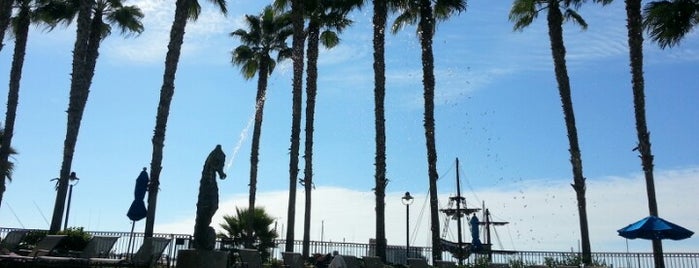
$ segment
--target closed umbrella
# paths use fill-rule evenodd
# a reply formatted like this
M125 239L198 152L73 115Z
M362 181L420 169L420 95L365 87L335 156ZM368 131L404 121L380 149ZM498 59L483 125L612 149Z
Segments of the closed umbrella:
M482 249L482 244L479 238L479 225L480 223L478 217L474 214L471 218L469 222L471 230L472 239L471 246L471 251L474 252L480 252Z
M147 210L145 205L144 200L147 190L149 177L145 167L139 175L136 180L134 191L134 199L127 213L127 217L132 221L132 225L131 234L129 242L129 250L131 250L135 222L141 220L147 216Z

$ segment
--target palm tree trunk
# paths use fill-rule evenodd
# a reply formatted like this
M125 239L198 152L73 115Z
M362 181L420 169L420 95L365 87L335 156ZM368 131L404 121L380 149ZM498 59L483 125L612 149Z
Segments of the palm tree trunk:
M103 15L102 11L97 11L93 16L91 23L90 33L87 50L86 57L86 63L84 73L86 77L86 83L84 90L88 93L95 72L96 64L99 54L99 48L101 43L102 37L102 30L101 28L104 24L102 19Z
M9 25L10 19L12 12L12 4L16 1L12 0L0 0L0 52L4 46L3 42L6 31ZM2 186L3 188L4 190L4 186Z
M422 52L423 77L424 95L424 125L426 141L429 183L430 206L432 241L432 261L441 260L442 254L440 241L439 212L438 202L437 181L439 176L436 168L437 160L435 133L434 108L434 92L435 88L434 65L434 60L432 44L434 22L430 0L420 0L420 11L421 17L419 23L419 27L421 32L420 37Z
M317 66L319 42L319 26L317 21L311 20L308 27L308 38L307 59L308 63L307 67L306 102L305 141L304 162L305 166L304 171L305 205L304 224L304 230L302 250L302 256L309 257L310 232L311 220L311 198L313 182L313 165L312 161L313 155L313 142L314 120L315 105L317 92L317 74L318 76Z
M266 91L269 71L268 70L268 63L262 59L258 72L258 84L255 109L255 121L253 129L252 144L250 161L251 161L250 173L249 198L249 211L255 211L257 176L259 157L259 153L261 130L262 125ZM248 220L247 233L252 235L254 224L254 213L249 213L250 217ZM254 241L247 240L244 248L252 248Z
M76 40L73 52L73 62L71 80L70 101L69 101L66 136L64 143L64 149L55 204L51 223L49 233L54 234L60 230L63 217L68 186L68 180L72 167L73 156L80 128L80 124L89 92L89 79L88 75L84 73L86 69L90 30L90 14L92 1L85 0L81 0L80 3L77 21Z
M562 14L557 0L549 0L548 19L549 34L556 78L558 85L566 126L570 149L569 150L571 156L570 161L572 166L574 181L572 185L576 193L578 208L581 235L582 253L582 260L584 264L591 265L591 250L588 227L586 207L585 191L586 189L583 173L581 154L579 146L576 126L569 79L565 59L566 52L563 39L563 32L562 28L563 20Z
M174 20L171 28L170 37L165 63L165 69L163 77L163 84L161 88L159 103L157 110L156 123L152 140L153 147L148 197L148 210L144 237L152 237L155 218L156 205L159 186L160 173L162 168L162 162L166 128L171 103L175 88L174 84L176 72L186 27L187 21L187 6L188 2L185 0L177 0Z
M374 64L374 72L375 86L374 90L375 118L375 144L376 148L375 161L375 198L376 206L375 210L376 214L376 255L380 258L383 263L386 263L386 250L387 244L385 226L385 190L387 185L386 176L386 149L385 116L384 102L385 96L385 61L384 56L385 32L387 12L386 2L381 0L374 0L373 30Z
M653 216L658 216L658 211L655 193L653 170L653 156L651 152L650 134L647 128L645 109L644 78L643 75L643 44L641 6L641 0L626 0L628 38L631 70L635 117L639 151L646 182L649 212ZM652 243L653 245L655 268L664 268L663 252L661 240L656 239Z
M4 133L0 147L0 168L5 169L9 167L9 157L14 128L19 97L20 84L28 37L29 27L31 23L29 12L29 6L22 8L17 16L18 19L17 30L15 38L15 45L10 75L10 80L7 101L7 109L6 113ZM7 170L1 170L2 181L0 183L0 205L1 205L5 190L5 186Z
M292 16L293 32L292 51L293 68L292 103L292 122L291 137L290 158L289 171L290 175L289 180L289 198L287 216L287 231L285 249L288 253L293 251L294 239L296 194L296 186L299 170L298 170L300 139L301 112L302 100L303 63L304 55L303 46L304 48L304 24L303 17L304 5L303 0L292 0Z

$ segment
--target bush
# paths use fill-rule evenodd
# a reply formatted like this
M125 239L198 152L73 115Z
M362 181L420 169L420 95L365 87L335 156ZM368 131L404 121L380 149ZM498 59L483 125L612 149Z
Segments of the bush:
M48 234L48 232L44 230L33 230L28 232L26 236L23 239L18 246L18 249L32 250L36 244Z
M582 263L582 259L581 255L577 254L570 254L572 255L567 255L561 260L548 257L545 258L545 265L549 267L556 267L560 265L569 266L580 266ZM606 266L606 262L602 260L594 259L590 265L597 266Z
M56 251L60 253L66 253L70 251L82 251L86 246L92 236L88 233L84 232L83 227L71 227L65 230L60 231L56 234L63 235L67 235L67 237L61 241L61 243L57 246Z

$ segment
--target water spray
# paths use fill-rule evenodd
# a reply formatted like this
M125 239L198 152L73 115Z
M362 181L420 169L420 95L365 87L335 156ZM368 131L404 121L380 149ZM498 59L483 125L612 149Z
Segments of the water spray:
M245 127L241 132L238 140L236 144L233 149L230 159L224 168L227 173L234 161L244 141L247 137L249 131L255 120L256 114L258 109L260 109L261 103L267 98L264 98L256 102L255 109L249 119Z

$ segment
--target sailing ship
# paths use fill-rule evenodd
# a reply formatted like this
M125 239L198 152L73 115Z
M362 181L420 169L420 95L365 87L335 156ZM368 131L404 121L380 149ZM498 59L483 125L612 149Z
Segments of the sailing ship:
M486 220L482 223L475 214L483 209L479 208L468 208L465 197L461 196L459 166L459 161L457 157L456 162L456 196L449 197L449 203L448 208L439 210L447 216L446 227L451 219L457 221L457 242L451 241L444 238L440 239L441 245L443 249L451 253L453 257L457 259L460 265L463 265L463 260L468 258L473 253L486 253L490 257L491 251L490 226L496 226L508 224L506 222L492 222L489 211L483 203L484 210L483 218ZM470 227L471 237L471 242L464 242L462 232L462 220L465 216L468 219ZM485 226L486 234L485 244L481 242L479 236L479 226Z

